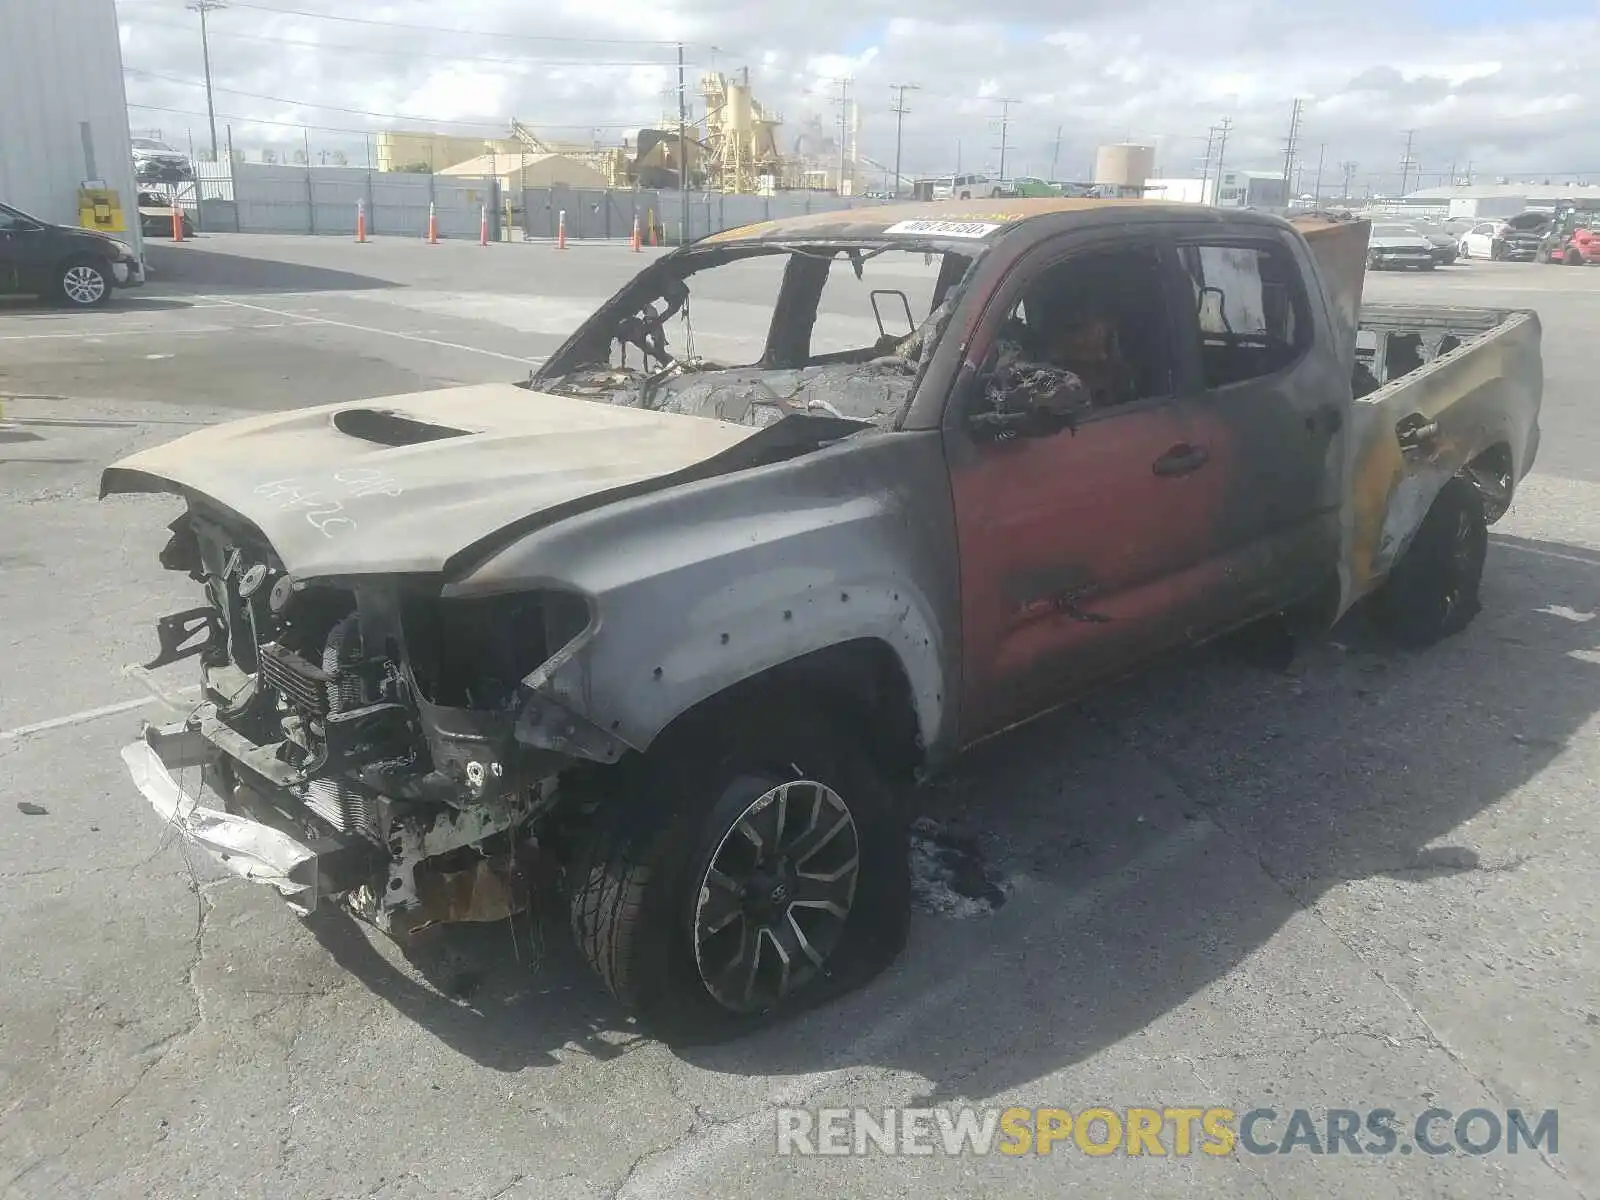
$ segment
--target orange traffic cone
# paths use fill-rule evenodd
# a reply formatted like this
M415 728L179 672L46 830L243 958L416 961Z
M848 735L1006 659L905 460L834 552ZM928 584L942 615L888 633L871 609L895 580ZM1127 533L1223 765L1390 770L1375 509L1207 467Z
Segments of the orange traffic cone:
M180 242L184 239L182 218L183 214L181 208L174 199L172 203L172 237L174 241Z
M559 250L566 250L565 210L561 210L558 215L558 224L556 248Z
M428 220L427 237L430 244L438 244L438 232L436 212L436 207L434 202L430 202Z
M366 218L364 201L358 201L358 209L356 231L356 241L364 244L367 240Z
M638 215L635 214L633 224L631 238L631 250L634 252L641 252L642 247L640 221Z
M648 212L649 244L653 247L658 246L656 224L654 218L653 208Z

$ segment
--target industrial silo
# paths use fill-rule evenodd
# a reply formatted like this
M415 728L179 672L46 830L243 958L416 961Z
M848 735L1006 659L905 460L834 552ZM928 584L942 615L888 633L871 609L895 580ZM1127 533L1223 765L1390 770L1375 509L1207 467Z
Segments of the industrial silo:
M1154 172L1155 150L1153 146L1128 143L1101 146L1097 149L1093 182L1097 185L1116 188L1120 192L1141 195L1148 179Z

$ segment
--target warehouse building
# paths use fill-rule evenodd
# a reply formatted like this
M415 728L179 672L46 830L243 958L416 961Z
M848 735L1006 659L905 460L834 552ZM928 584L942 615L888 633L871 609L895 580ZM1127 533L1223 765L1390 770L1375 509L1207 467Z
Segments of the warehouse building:
M117 15L113 0L0 0L0 201L51 223L92 226L141 247Z

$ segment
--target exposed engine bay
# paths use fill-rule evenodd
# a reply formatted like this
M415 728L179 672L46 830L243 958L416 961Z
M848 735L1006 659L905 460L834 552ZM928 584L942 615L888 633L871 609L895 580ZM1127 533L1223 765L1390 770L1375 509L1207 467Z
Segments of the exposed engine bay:
M583 599L552 591L446 602L426 590L406 591L393 579L358 589L299 582L283 570L269 546L225 516L194 505L173 523L161 563L203 584L207 605L163 618L158 627L162 652L145 670L198 656L204 696L181 730L147 728L146 740L164 762L200 766L204 784L223 806L210 820L227 837L227 814L238 814L284 835L231 846L239 873L271 882L305 912L322 898L340 896L362 916L395 935L438 921L500 919L527 902L516 861L526 850L534 818L554 808L556 773L572 763L581 723L549 705L533 706L521 680L589 623ZM615 749L599 739L580 748L597 758L615 757ZM172 801L179 815L202 803L197 794Z

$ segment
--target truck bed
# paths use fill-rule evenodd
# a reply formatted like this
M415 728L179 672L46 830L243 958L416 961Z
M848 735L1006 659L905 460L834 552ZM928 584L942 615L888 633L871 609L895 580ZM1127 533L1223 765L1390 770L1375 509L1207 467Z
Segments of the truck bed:
M1537 313L1527 310L1389 304L1363 304L1356 341L1357 377L1365 366L1378 386L1357 397L1353 406L1343 563L1344 607L1374 590L1402 554L1440 489L1455 475L1464 474L1481 490L1490 522L1505 514L1516 485L1532 467L1538 444L1538 417L1542 393L1541 328Z

